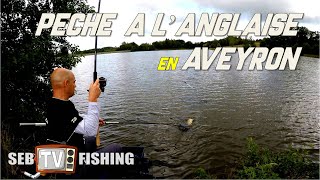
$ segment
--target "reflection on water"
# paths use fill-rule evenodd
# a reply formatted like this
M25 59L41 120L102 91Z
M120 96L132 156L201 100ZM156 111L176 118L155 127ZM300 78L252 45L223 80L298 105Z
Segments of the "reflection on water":
M243 154L247 136L255 137L258 144L274 149L282 149L291 144L295 147L309 148L311 144L316 153L319 149L319 118L320 105L319 98L320 60L313 58L301 57L295 71L248 71L245 64L244 70L240 71L234 70L237 62L235 54L231 62L231 71L215 71L215 61L209 71L196 71L192 69L185 71L180 70L192 50L182 50L180 51L162 51L122 53L107 54L98 56L97 66L98 76L102 76L107 78L106 90L99 100L101 107L100 116L109 121L119 121L120 124L104 126L101 130L101 144L108 144L113 142L137 146L144 146L147 157L152 160L156 160L151 170L156 177L179 178L186 177L198 167L202 167L223 173L226 166L230 165ZM73 70L77 80L77 95L71 99L82 113L86 112L87 88L92 79L93 63L94 56L86 56ZM168 56L181 57L176 71L156 71L161 56ZM180 132L176 125L189 118L195 119L192 129L186 132Z

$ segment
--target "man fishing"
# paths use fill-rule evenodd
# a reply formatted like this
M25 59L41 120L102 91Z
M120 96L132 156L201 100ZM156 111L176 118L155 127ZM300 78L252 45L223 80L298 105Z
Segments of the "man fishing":
M47 116L48 138L48 143L55 143L72 145L77 147L79 152L88 152L96 151L95 138L93 142L91 139L97 135L99 124L102 125L103 121L99 119L99 114L98 99L101 93L99 79L90 85L88 99L89 105L87 114L83 117L80 116L73 103L68 99L75 94L76 82L74 74L70 70L62 68L57 68L52 73L50 77L51 84L53 91L53 95L48 103ZM117 144L112 144L103 148L99 149L99 152L121 152L121 146Z

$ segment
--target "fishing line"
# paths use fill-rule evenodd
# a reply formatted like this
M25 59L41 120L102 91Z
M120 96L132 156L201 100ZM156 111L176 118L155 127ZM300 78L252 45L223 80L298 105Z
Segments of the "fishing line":
M114 124L114 125L118 124L123 125L123 124L128 125L163 125L174 126L178 126L174 124L164 123L147 123L149 122L143 123L132 123L128 122L130 123L126 122L111 122L105 121L105 124Z
M190 85L185 81L182 81L190 87L190 88L194 89L195 88Z

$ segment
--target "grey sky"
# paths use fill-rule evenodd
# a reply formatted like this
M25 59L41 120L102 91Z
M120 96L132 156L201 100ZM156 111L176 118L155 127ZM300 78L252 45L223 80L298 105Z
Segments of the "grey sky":
M304 26L311 30L316 31L320 31L320 15L317 6L317 0L279 0L275 1L267 0L187 0L132 0L134 1L122 0L110 1L102 0L100 13L118 13L118 18L113 21L111 37L98 37L98 47L115 46L119 46L123 42L134 42L138 44L145 43L145 42L150 43L157 41L164 40L165 38L174 39L181 39L194 42L207 41L217 39L217 37L189 37L185 35L178 37L173 36L189 13L196 13L196 23L197 23L202 13L242 13L238 25L236 29L243 30L249 21L255 13L262 13L264 18L267 13L304 13L304 19L299 21L299 26ZM145 31L146 33L144 37L138 37L137 35L133 35L130 37L123 36L138 13L145 13ZM165 13L165 15L161 28L167 30L166 37L152 37L150 33L153 27L158 13ZM73 37L67 39L75 44L79 45L81 50L90 49L94 48L94 37ZM175 15L177 19L173 25L169 25L170 21L170 15ZM97 7L98 3L98 0L89 0L89 5Z

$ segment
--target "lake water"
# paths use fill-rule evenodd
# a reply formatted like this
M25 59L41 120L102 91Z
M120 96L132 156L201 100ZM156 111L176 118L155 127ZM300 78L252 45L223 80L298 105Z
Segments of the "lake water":
M320 60L315 58L300 57L296 71L248 71L246 63L242 71L234 70L238 61L237 55L233 55L231 71L215 71L215 60L209 71L196 71L192 69L185 71L180 70L193 50L179 50L175 51L159 51L118 53L98 55L97 66L98 75L107 78L107 86L99 101L101 106L100 116L108 121L117 121L121 124L107 125L101 128L101 144L118 143L133 146L144 146L146 156L154 162L154 166L150 169L155 177L182 178L188 177L197 167L203 167L217 174L223 174L225 169L231 166L245 152L246 138L253 137L258 144L275 150L284 149L290 145L294 147L309 149L315 154L319 153L320 85ZM86 56L73 70L76 77L77 93L72 99L79 111L85 113L87 109L87 90L92 79L94 56ZM158 71L157 67L161 56L168 56L181 57L176 71ZM185 122L189 118L195 119L192 128L185 133L176 128L178 124Z

